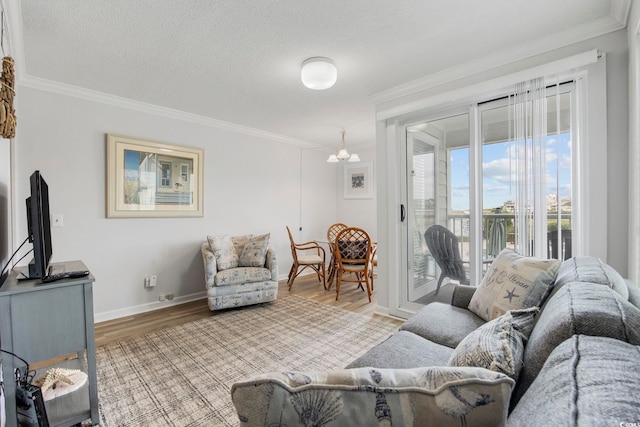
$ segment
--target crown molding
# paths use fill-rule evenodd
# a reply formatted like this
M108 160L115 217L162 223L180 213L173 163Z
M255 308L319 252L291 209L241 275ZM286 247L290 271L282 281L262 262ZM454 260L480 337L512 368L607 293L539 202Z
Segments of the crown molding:
M23 75L20 79L16 78L16 85L72 97L117 107L192 123L233 132L277 142L284 143L304 148L315 148L317 144L271 132L195 114L157 105L134 100L101 92L27 75Z
M16 85L41 90L118 107L202 125L264 139L288 144L304 148L316 148L318 144L258 129L182 111L133 100L96 91L32 76L25 73L24 49L22 37L22 22L20 6L19 2L10 0L0 0L0 4L5 11L8 25L9 43L16 66Z
M464 86L457 89L388 108L379 110L376 114L376 121L385 120L423 109L445 104L451 100L464 100L482 93L487 94L499 87L507 87L521 81L528 80L535 77L542 76L557 75L597 62L600 57L598 50L595 49L568 57L543 64L527 69L501 76L468 86Z
M516 48L499 51L476 60L466 62L395 87L373 94L367 98L376 105L429 89L483 72L491 70L541 54L620 30L626 28L627 21L632 0L614 0L610 15L592 22L539 38L523 44Z
M147 113L215 128L239 133L272 141L284 143L304 148L310 148L317 147L317 144L258 129L182 111L133 100L71 85L57 82L28 75L25 71L24 48L22 36L22 16L19 1L11 0L0 0L0 4L5 12L10 50L15 62L16 86L22 86L100 103Z

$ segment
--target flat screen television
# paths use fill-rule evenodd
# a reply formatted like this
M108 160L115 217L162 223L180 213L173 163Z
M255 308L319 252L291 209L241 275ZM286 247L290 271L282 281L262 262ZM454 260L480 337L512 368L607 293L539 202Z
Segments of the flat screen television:
M33 246L33 259L28 266L28 273L30 279L47 277L49 265L52 255L51 231L50 222L49 197L47 184L37 169L30 177L30 189L31 195L26 200L29 241Z

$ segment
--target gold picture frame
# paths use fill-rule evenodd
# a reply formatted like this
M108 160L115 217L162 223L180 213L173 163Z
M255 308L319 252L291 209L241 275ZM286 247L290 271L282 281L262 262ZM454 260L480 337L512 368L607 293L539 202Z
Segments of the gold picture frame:
M182 146L115 135L107 134L107 190L106 213L107 218L135 217L203 217L203 179L204 149Z

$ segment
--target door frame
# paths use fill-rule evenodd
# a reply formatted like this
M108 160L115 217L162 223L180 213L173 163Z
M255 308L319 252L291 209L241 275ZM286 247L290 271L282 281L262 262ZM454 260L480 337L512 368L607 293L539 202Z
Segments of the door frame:
M412 236L414 235L413 224L415 224L414 211L412 204L413 198L409 195L413 194L413 180L409 175L409 162L413 160L413 150L409 147L413 147L413 140L419 138L413 137L418 133L411 133L412 136L407 136L405 140L404 152L405 156L405 179L406 196L405 203L407 215L407 233L404 237L407 250L407 297L408 301L414 301L436 289L437 279L439 276L439 267L436 266L436 273L435 278L425 283L417 288L414 285L415 274L413 273L412 262L415 256L413 252L414 244ZM428 131L419 132L425 138L419 140L433 148L434 162L434 196L436 203L435 221L438 223L438 212L440 208L437 203L441 196L438 183L440 155L442 140ZM406 132L408 127L404 127Z

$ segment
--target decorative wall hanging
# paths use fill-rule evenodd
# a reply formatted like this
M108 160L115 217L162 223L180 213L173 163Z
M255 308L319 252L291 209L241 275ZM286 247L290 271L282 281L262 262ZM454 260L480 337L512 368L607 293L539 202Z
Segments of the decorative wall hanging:
M107 134L107 217L203 217L203 176L204 154L203 149L135 139Z
M16 125L16 115L13 103L15 92L14 88L15 82L14 62L13 57L5 56L2 61L2 76L0 76L0 135L4 138L9 139L15 137Z
M346 163L344 169L344 199L368 199L373 198L374 185L373 174L373 162L363 162L361 163Z

